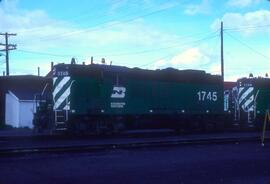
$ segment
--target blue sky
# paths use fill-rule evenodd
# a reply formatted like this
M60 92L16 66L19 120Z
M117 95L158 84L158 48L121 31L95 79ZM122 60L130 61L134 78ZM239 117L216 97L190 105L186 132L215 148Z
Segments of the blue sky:
M50 62L59 63L69 63L71 57L75 57L78 63L84 62L89 63L92 55L95 63L100 63L101 58L105 58L107 63L132 67L138 67L152 69L172 67L180 69L199 69L215 74L220 74L220 22L223 21L225 30L224 34L225 80L234 80L240 77L244 77L252 73L256 76L263 76L270 71L270 3L266 0L169 0L105 0L101 1L95 0L91 1L51 0L44 1L22 0L1 0L0 5L0 32L18 33L16 37L10 37L10 43L17 44L17 50L10 52L10 73L14 75L23 74L37 74L37 66L41 67L41 74L45 75L50 69ZM0 59L0 71L6 70L3 55ZM5 41L1 36L0 43Z

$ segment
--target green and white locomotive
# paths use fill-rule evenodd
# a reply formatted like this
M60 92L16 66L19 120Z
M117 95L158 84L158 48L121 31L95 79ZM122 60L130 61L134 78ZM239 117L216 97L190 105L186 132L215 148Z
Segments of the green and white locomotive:
M105 132L116 132L128 129L163 128L169 128L177 130L192 130L223 129L235 125L239 127L258 127L263 116L270 103L270 79L266 78L244 78L237 81L232 88L224 90L224 84L221 76L209 74L203 71L197 70L179 70L171 68L159 70L148 70L136 68L130 68L118 66L95 64L86 65L70 64L59 64L54 66L53 71L53 80L49 94L52 100L45 100L46 103L41 103L38 109L43 110L42 112L46 112L45 107L47 104L47 109L46 118L40 110L35 114L34 123L36 127L45 127L39 125L47 123L44 120L48 121L49 127L54 130L82 131L98 133Z
M263 121L265 114L265 110L269 109L270 101L270 78L255 78L242 78L236 81L236 85L232 90L234 101L234 120L243 126L254 127L260 127Z
M108 131L118 131L122 129L161 128L173 128L180 129L184 127L191 127L195 126L199 127L208 126L206 124L218 122L214 120L223 114L223 83L220 76L212 75L208 74L203 71L191 70L177 70L172 68L168 68L163 70L145 70L137 68L129 68L120 66L102 65L94 64L88 65L66 64L59 64L54 67L53 71L52 100L53 122L55 130L86 130L95 132Z

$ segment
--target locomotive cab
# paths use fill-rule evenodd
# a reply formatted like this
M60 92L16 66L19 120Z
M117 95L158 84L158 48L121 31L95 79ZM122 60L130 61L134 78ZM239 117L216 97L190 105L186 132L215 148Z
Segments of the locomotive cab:
M54 66L53 73L53 87L52 91L53 99L53 106L54 118L55 130L66 130L67 128L67 123L69 119L70 107L70 99L71 87L74 81L72 80L70 76L69 65L59 64L61 65Z
M268 100L270 96L270 79L268 78L242 78L237 81L237 86L233 89L234 91L233 95L234 95L235 106L234 109L235 109L234 116L235 120L239 122L244 127L260 127L263 121L263 118L265 114L265 112L269 107L270 101Z

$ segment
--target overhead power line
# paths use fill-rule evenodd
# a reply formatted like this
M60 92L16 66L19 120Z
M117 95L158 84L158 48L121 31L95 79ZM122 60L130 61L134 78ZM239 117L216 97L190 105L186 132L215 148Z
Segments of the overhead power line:
M265 24L267 25L261 25L247 26L232 27L230 27L224 28L224 31L238 31L250 29L260 29L269 27L270 29L270 24Z
M248 44L233 36L227 32L223 32L234 40L238 42L253 52L265 58L266 59L270 60L270 57L269 57L266 55L260 52L252 47Z
M103 52L94 54L95 57L98 57L103 56L101 57L110 56L122 56L129 55L142 54L156 51L157 50L162 50L177 47L181 46L182 44L180 46L179 44L179 40L183 41L183 39L186 39L194 37L200 35L204 35L207 33L205 32L196 32L198 33L189 34L180 36L173 39L167 40L166 40L159 42L159 45L164 44L173 43L177 43L177 44L172 46L166 47L162 47L158 48L135 51L127 52ZM73 54L66 55L68 54L61 54L46 52L44 52L29 50L18 49L17 51L24 53L36 55L40 55L57 57L68 58L76 56L83 57L89 57L91 56L81 55ZM216 31L211 33L207 36L202 38L202 39L206 38L213 36L218 31ZM192 41L188 42L184 42L183 44L187 44L192 43L195 41ZM196 43L199 40L195 40ZM200 38L199 41L201 40Z
M137 19L151 16L155 14L157 14L165 11L173 7L167 7L165 8L160 8L157 10L147 13L133 17L125 19L125 20L120 21L116 19L112 19L101 23L96 25L95 26L97 27L92 27L82 30L71 31L63 33L58 35L54 35L54 37L49 36L38 39L40 41L45 41L49 40L62 38L70 36L75 34L79 34L83 33L92 32L106 28L118 25L122 25L120 24L131 22ZM124 15L126 16L119 17L122 18L122 17L124 18L128 16L129 15ZM101 26L104 25L103 27L98 27L96 26ZM111 22L114 22L110 24L107 24ZM134 14L133 12L132 14Z
M22 30L17 32L18 33L26 33L30 32L43 31L43 29L49 26L63 25L61 24L65 23L70 22L70 21L75 22L84 18L91 17L89 18L97 20L102 18L105 17L100 15L101 11L98 11L98 15L97 13L95 16L91 16L94 15L94 12L96 9L96 7L92 7L90 10L88 7L87 11L85 11L76 16L77 15L70 17L63 17L62 16L62 21L60 17L60 21L48 23L44 25L31 28L28 29L26 28ZM113 3L118 3L122 1L123 0L118 0ZM64 18L66 19L63 20L63 18ZM99 17L96 17L97 16Z
M212 32L206 36L199 39L179 44L175 44L171 46L155 48L154 49L140 50L142 51L125 52L112 54L108 54L104 53L103 55L93 55L96 56L121 56L141 54L147 53L154 52L162 50L166 50L166 49L182 47L187 45L194 44L217 37L217 32ZM83 55L75 55L77 54L72 55L58 54L54 53L42 52L26 50L18 49L17 51L24 53L37 55L41 55L48 56L57 57L68 58L76 56L79 57L89 57L91 56Z
M157 61L167 59L173 56L175 56L176 53L174 52L171 53L166 55L167 56L160 57L156 59L155 60L145 64L139 66L139 67L143 67L151 65L157 62ZM208 40L215 38L217 38L217 35L213 35L215 36L210 36L197 40L193 42L192 41L192 45L196 45L197 46L203 43ZM184 44L186 45L180 45L184 47L182 48L188 48L188 44ZM178 50L177 52L179 52Z
M31 54L38 55L51 56L55 57L70 58L75 56L73 55L66 55L51 53L43 52L33 51L18 49L16 50L19 52Z
M212 33L207 36L194 41L186 42L180 44L177 42L179 44L175 44L170 46L157 48L145 50L132 52L121 53L117 54L107 55L108 56L116 56L131 55L142 54L152 52L163 50L169 49L172 48L176 48L184 46L191 44L197 43L202 41L211 39L217 37L217 34L214 33L216 32Z

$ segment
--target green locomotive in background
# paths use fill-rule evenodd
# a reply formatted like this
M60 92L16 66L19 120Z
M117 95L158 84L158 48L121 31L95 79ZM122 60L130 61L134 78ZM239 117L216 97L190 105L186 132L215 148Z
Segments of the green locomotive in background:
M236 123L240 125L245 125L249 127L259 127L261 126L265 116L265 111L270 108L270 79L261 77L257 78L249 77L251 78L242 78L238 80L235 85L231 90L233 106L231 106L229 110L233 110L233 118Z

